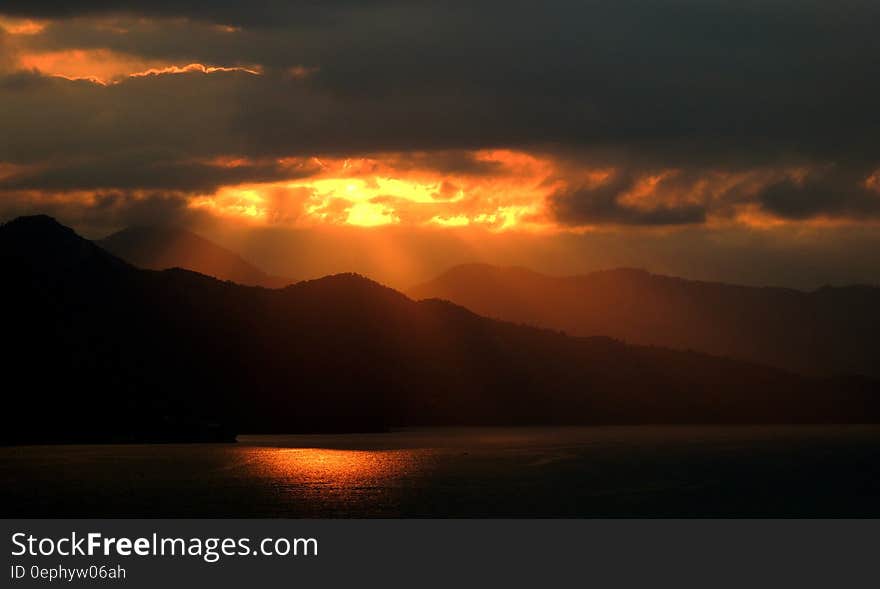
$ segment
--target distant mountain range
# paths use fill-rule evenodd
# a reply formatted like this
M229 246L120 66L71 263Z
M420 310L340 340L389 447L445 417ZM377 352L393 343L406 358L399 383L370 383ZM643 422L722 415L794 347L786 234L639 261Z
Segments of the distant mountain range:
M183 270L152 271L135 268L45 216L19 218L0 227L0 271L5 279L0 298L4 310L3 401L0 436L7 442L86 441L205 438L205 432L275 432L369 430L398 425L797 422L880 422L879 382L859 377L809 378L754 364L683 351L628 345L604 337L574 338L552 331L483 318L457 305L437 300L417 301L354 274L335 275L274 290L242 286Z
M768 364L808 374L856 373L880 378L880 288L870 286L826 287L810 292L779 288L759 288L686 280L633 269L619 269L567 277L552 277L522 268L474 264L455 267L432 281L411 289L408 294L415 299L436 298L449 300L479 314L504 320L560 330L575 336L603 335L635 344L694 350Z
M141 268L159 270L174 268L181 268L245 285L262 286L269 288L280 288L295 281L290 279L269 275L237 254L183 228L155 226L136 226L125 229L96 242L101 247L128 262Z

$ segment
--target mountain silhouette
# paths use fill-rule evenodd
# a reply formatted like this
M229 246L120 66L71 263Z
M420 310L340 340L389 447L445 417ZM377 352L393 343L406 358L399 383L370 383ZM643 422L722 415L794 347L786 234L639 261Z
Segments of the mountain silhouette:
M134 265L146 269L160 270L172 268L183 268L220 279L247 285L280 288L295 281L270 275L245 260L239 255L187 230L177 227L147 226L134 226L115 233L97 242L99 246Z
M859 377L807 378L773 368L695 353L628 345L604 337L574 338L557 332L483 318L459 306L439 300L416 301L356 274L341 274L273 290L239 285L180 269L153 271L132 267L47 217L18 218L0 228L0 269L4 277L4 408L0 434L6 442L201 439L219 432L364 431L400 425L812 422L880 422L878 382Z
M771 365L808 374L856 373L880 378L880 288L868 286L826 287L810 292L781 288L760 288L686 280L633 269L618 269L568 277L552 277L522 268L502 268L474 263L453 268L434 280L413 288L407 293L416 299L441 297L486 316L565 331L576 336L605 335L631 343L686 350L692 349Z

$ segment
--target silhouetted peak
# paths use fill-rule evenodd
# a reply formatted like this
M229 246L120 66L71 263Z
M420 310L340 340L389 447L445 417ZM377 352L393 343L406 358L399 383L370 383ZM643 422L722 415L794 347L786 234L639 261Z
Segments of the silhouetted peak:
M377 302L386 302L390 304L396 304L410 302L409 298L398 291L383 285L357 273L340 273L311 280L302 281L287 287L287 291L306 292L325 298L329 301L342 299Z
M77 271L87 268L121 268L127 265L76 233L73 229L63 225L48 215L35 215L17 218L0 227L0 248L3 257L15 261L33 266L34 270L44 269L56 271L62 269Z
M82 239L70 228L63 225L51 216L45 215L20 216L8 222L0 227L6 236L23 239L34 239L77 240Z
M294 280L269 275L237 254L183 227L171 225L138 225L129 227L111 235L98 242L102 247L141 268L160 270L177 267L245 285L262 286L272 288L281 288Z
M174 225L132 225L121 230L104 239L111 239L115 237L143 237L148 236L155 237L192 239L199 240L204 240L204 238L185 228Z
M164 252L171 248L204 249L208 248L226 253L230 256L238 257L237 255L224 249L207 239L183 227L170 225L134 225L123 229L99 241L101 245L111 251L120 248L129 249L133 247L157 249Z
M361 274L350 272L329 275L315 279L302 281L292 286L304 288L319 287L351 289L356 290L371 290L397 292Z

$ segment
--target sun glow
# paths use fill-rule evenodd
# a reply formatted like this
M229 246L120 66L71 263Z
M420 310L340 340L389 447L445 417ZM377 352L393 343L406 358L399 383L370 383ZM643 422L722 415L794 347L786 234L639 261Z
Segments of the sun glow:
M391 210L379 204L370 202L358 202L349 207L346 219L347 224L367 227L385 225L391 224L399 222L399 218L397 218Z
M295 158L276 160L275 165L308 172L307 177L291 181L224 187L214 194L202 196L192 201L191 206L208 208L219 214L265 223L303 225L327 224L372 227L392 225L448 227L477 226L496 231L513 229L544 230L548 224L544 212L544 202L547 194L554 189L552 162L529 154L504 150L487 150L465 154L462 161L449 162L450 154L390 154L361 158L310 158L309 162ZM225 168L265 164L234 157L213 159L209 164Z

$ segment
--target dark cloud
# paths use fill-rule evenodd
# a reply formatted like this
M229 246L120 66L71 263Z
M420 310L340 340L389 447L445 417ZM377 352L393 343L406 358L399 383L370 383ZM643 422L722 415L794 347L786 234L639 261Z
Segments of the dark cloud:
M373 2L369 0L337 0L333 2L323 2L311 0L252 0L246 3L230 0L157 0L153 1L139 0L82 0L75 2L60 0L29 1L25 0L7 0L1 9L5 14L36 18L69 18L81 16L116 15L139 15L155 17L183 17L225 24L237 24L264 25L300 19L311 22L327 20L342 8L359 5L384 4L388 2Z
M873 27L880 16L880 5L873 2L845 2L845 9L810 0L744 1L575 2L557 0L540 6L481 1L455 7L439 2L241 2L5 3L3 11L46 16L126 12L156 16L178 16L251 25L238 34L198 29L196 36L186 23L119 35L102 27L88 32L81 20L68 32L61 24L53 45L108 47L141 55L216 63L258 63L277 68L300 65L317 67L312 90L328 106L308 113L317 117L315 134L329 131L338 145L335 123L351 128L350 148L370 144L421 147L548 142L578 145L621 145L672 158L708 153L751 160L778 154L780 149L824 156L833 150L870 151L880 120L875 104L880 96L880 82L873 74L880 43ZM301 98L282 85L270 91L258 81L250 81L252 108L242 109L242 125L260 135L259 140L279 141L262 127L296 132Z
M218 65L261 64L265 72L260 77L239 72L154 76L106 86L19 73L0 78L0 161L36 167L26 174L3 180L8 189L138 188L173 191L206 190L223 183L273 180L285 172L272 163L213 171L203 161L232 153L257 161L286 156L414 151L438 153L434 166L459 173L491 174L488 164L454 154L483 146L549 150L585 167L602 163L624 171L609 186L574 185L551 196L552 211L566 224L670 225L696 223L750 198L776 215L794 219L825 215L853 218L876 215L876 197L862 185L866 174L880 166L880 77L876 73L880 44L880 4L871 1L759 0L553 1L539 5L480 1L464 4L394 0L327 2L305 1L47 2L6 0L0 13L55 20L41 33L17 40L19 51L60 51L72 48L104 49L179 64L194 62ZM810 176L804 184L781 178L754 197L733 191L718 203L661 202L651 207L634 207L619 198L628 184L652 169L685 168L686 174L666 181L690 190L695 178L712 171L798 165L818 169L842 161L849 171ZM297 65L313 69L302 79L284 73ZM87 17L98 17L119 20L120 28ZM12 52L2 36L0 52ZM231 32L214 24L242 27Z
M808 219L816 216L845 217L859 219L880 218L880 190L869 187L867 181L871 176L871 170L835 165L823 170L811 172L802 179L786 179L769 186L758 195L757 199L763 210L779 217L790 219Z
M106 87L85 81L72 81L29 74L16 74L0 83L0 121L10 140L0 143L0 159L18 163L42 162L53 158L86 157L90 156L111 158L117 154L135 150L156 154L174 154L182 158L204 157L241 151L241 145L229 132L229 121L234 118L240 105L235 99L236 87L250 74L232 72L209 75L197 74L171 75L132 79L121 84Z
M877 172L869 167L855 165L824 164L801 169L793 168L754 170L738 168L691 168L656 171L635 168L616 171L609 180L561 189L550 195L548 205L555 219L566 225L684 225L703 223L707 218L732 219L749 207L756 207L763 213L779 219L796 221L817 218L853 220L871 220L880 218L880 190L870 180Z
M151 192L136 194L128 192L111 190L97 192L88 199L66 198L57 194L35 194L28 192L5 192L0 199L0 221L7 221L21 215L31 214L35 211L53 216L64 224L71 226L91 238L99 238L126 226L145 224L195 225L204 220L207 215L205 211L189 207L188 195L165 192Z
M683 225L700 223L705 220L707 203L696 205L692 203L669 204L653 199L641 206L637 203L627 204L622 201L627 193L635 189L638 177L629 171L615 173L611 179L597 185L568 188L556 192L548 198L551 211L557 220L568 225Z
M133 149L121 154L94 159L68 158L55 164L50 163L0 179L0 190L89 190L113 188L122 189L172 190L196 193L211 193L221 186L257 182L268 182L306 178L321 170L317 163L308 160L282 164L277 161L205 162L178 160L166 154L151 153L145 150Z

